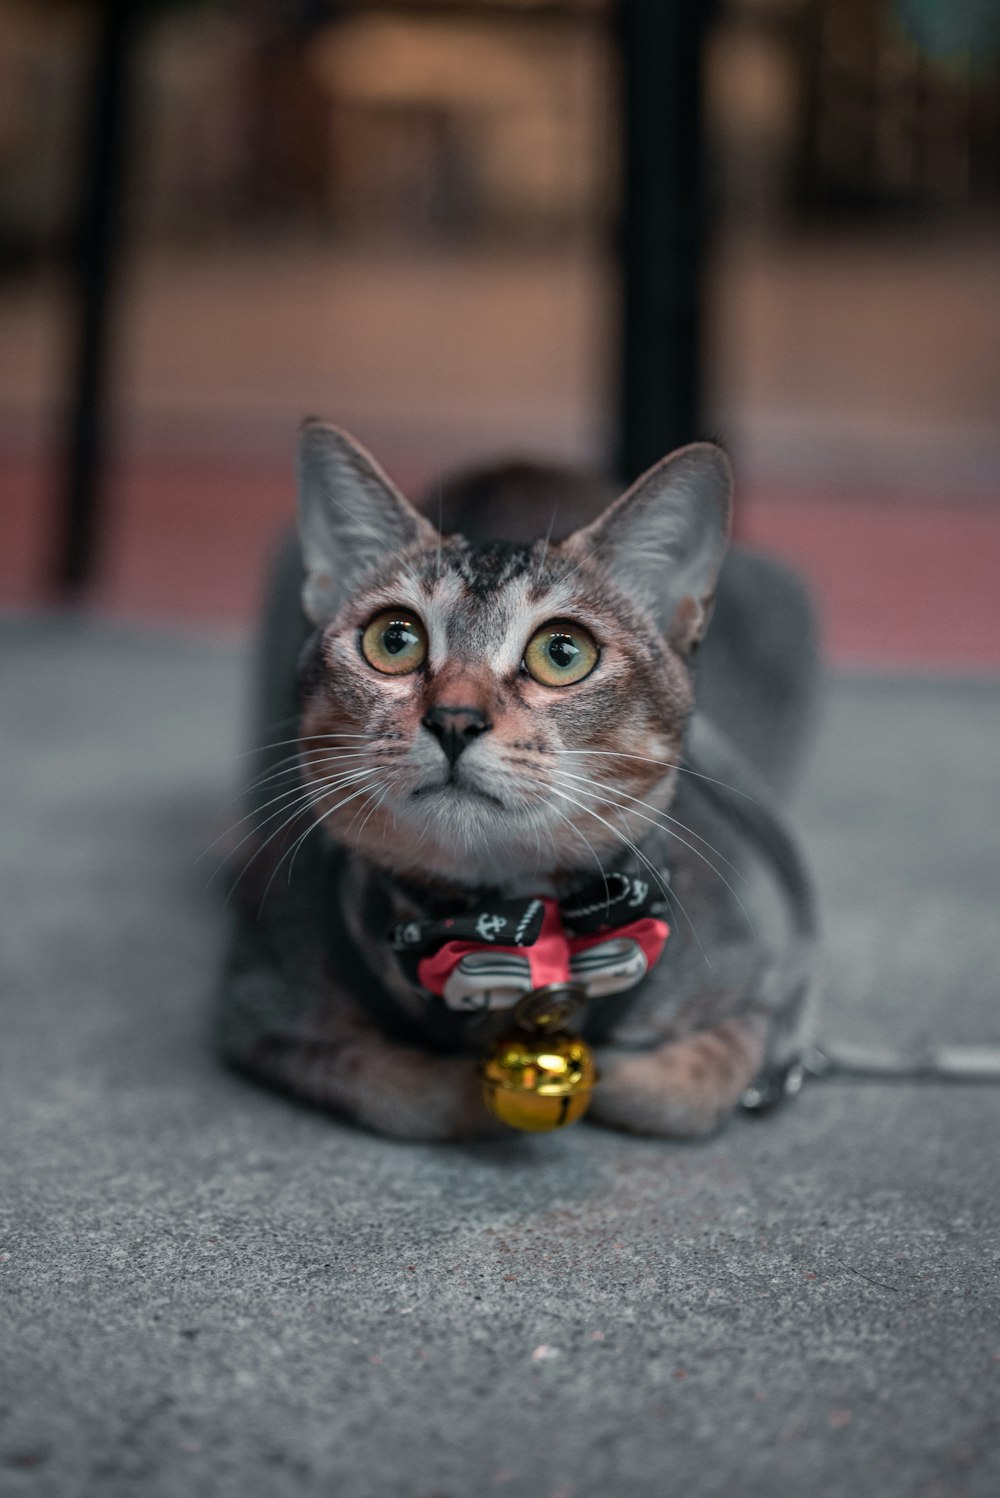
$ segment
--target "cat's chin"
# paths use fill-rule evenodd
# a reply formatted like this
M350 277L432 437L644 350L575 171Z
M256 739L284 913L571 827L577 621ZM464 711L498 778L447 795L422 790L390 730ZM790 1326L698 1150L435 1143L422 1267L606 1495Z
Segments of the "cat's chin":
M410 793L412 799L431 806L485 803L509 814L509 808L501 798L474 786L449 781L441 783L418 787Z
M498 852L524 840L528 818L498 796L474 786L446 782L439 785L420 788L409 795L405 814L424 839L446 845L451 853L474 852L486 846Z
M369 847L363 837L355 851L386 871L403 874L410 880L473 887L502 888L512 895L545 893L550 889L557 869L566 870L566 853L546 837L536 809L512 807L498 797L466 786L447 783L411 792L390 811L395 832L390 845L382 838L373 838Z

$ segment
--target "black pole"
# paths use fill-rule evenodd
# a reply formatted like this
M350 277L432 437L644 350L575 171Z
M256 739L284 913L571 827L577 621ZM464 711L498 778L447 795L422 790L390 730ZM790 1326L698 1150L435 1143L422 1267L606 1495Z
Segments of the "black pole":
M73 249L72 278L77 318L76 344L71 370L65 471L54 569L56 587L65 595L78 595L92 578L97 552L107 459L109 360L117 276L120 260L126 161L130 134L130 57L144 7L136 0L102 0L83 145L79 213Z
M617 471L628 482L673 447L702 436L703 272L705 253L703 86L704 46L712 7L708 0L620 0L618 28L622 102L622 216L620 236L622 315L619 376Z

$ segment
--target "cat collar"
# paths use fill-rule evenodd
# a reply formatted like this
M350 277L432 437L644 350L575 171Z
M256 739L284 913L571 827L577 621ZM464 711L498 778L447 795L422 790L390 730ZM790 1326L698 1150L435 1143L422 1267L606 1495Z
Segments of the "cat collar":
M410 981L430 998L438 998L450 1012L467 1013L511 1009L528 993L554 985L572 984L587 998L599 998L633 989L659 959L669 932L665 901L644 877L616 871L562 902L547 897L493 901L486 907L439 919L406 921L393 928L391 944Z

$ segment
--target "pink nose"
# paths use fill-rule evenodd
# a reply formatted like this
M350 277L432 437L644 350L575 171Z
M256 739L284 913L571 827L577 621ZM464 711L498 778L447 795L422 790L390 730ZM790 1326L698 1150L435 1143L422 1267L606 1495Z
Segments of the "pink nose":
M422 720L423 724L438 740L449 762L453 767L462 752L480 735L492 727L482 710L474 707L437 705L429 709Z

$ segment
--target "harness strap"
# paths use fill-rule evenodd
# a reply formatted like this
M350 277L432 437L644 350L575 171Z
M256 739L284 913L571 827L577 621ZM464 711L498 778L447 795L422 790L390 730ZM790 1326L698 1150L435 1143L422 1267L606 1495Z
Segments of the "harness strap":
M805 1081L841 1077L857 1079L983 1083L1000 1083L1000 1044L940 1045L920 1042L908 1048L865 1046L849 1042L815 1043L808 1032L811 1028L818 938L817 903L813 883L794 836L755 767L703 716L695 715L688 739L688 758L698 778L699 792L718 805L744 832L770 864L785 901L790 931L789 947L782 961L782 997L770 1053L758 1078L742 1093L741 1108L759 1116L799 1093Z
M934 1080L968 1083L1000 1083L1000 1044L933 1045L917 1046L909 1050L878 1046L866 1047L845 1042L812 1047L802 1059L808 1076L816 1078L844 1076L885 1080Z

